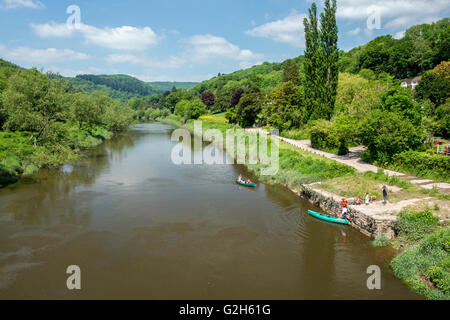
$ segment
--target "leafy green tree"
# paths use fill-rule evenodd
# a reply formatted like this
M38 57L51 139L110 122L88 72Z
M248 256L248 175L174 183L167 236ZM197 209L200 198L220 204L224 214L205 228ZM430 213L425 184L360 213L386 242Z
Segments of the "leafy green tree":
M447 99L446 103L443 104L438 107L435 112L434 122L436 123L436 130L434 133L445 138L449 138L450 136L450 99Z
M339 72L339 66L338 62L339 58L338 41L338 29L336 21L336 12L337 8L336 4L336 0L325 0L324 7L324 11L321 15L320 24L321 25L320 32L321 49L323 52L324 63L322 71L325 73L322 75L324 90L324 96L323 117L326 119L330 119L334 111L336 98Z
M245 90L236 108L236 119L240 126L245 127L249 127L254 125L257 115L261 112L263 103L264 96L258 87L253 86Z
M175 107L174 113L177 115L182 116L186 115L187 114L188 106L189 108L190 101L184 99L177 103L177 104Z
M317 16L317 7L314 2L309 9L309 17L304 19L304 25L306 45L304 53L304 70L305 80L304 84L305 92L305 96L308 115L308 119L318 119L323 117L323 97L324 93L323 72L323 52L321 49L320 35Z
M301 90L290 81L281 84L277 87L269 94L263 107L262 116L265 124L275 127L281 130L287 130L293 127L298 127L305 122L306 116L306 111L303 102L303 96Z
M204 104L203 103L199 98L197 98L195 99L189 103L186 114L192 119L197 119L201 116L207 114L207 111Z
M211 111L216 112L222 112L226 110L230 107L230 103L234 92L237 89L233 86L229 86L227 85L225 86L220 86L217 91L214 105L211 110Z
M391 35L387 35L378 37L371 41L362 48L358 58L358 64L359 69L371 69L377 74L383 71L390 72L390 68L389 64L391 53L391 49L394 45L396 41Z
M308 100L306 104L309 108L309 119L330 119L334 111L337 91L339 67L339 51L337 46L338 36L338 31L336 21L336 0L326 0L323 12L320 19L320 31L317 16L317 8L314 2L309 10L309 18L304 19L306 45L304 62L305 84L305 93Z
M88 95L84 93L76 93L71 95L70 101L71 109L73 116L73 120L78 123L80 129L86 128L90 128L95 125L101 123L102 110L102 106L97 103L96 99L93 99Z
M133 97L128 101L128 105L132 110L136 110L140 108L141 107L143 102L142 99L141 99L137 97Z
M44 132L58 121L64 121L68 118L67 109L63 97L63 93L67 89L61 81L57 80L50 81L46 76L35 69L21 71L10 77L8 88L2 92L2 103L7 115L7 119L4 126L7 130L16 131L30 131L34 134L29 138L34 140L35 144L43 136Z
M177 103L182 100L182 91L180 90L178 90L174 87L170 93L165 97L163 106L162 104L160 109L167 108L172 112L173 112Z
M107 126L111 131L116 132L122 131L126 129L131 122L132 117L132 113L130 109L123 106L121 102L117 100L114 100L107 96L103 95L99 95L95 98L97 99L97 103L101 103L104 109L102 113L102 118L101 122Z
M296 62L292 59L289 59L284 62L283 74L282 81L285 82L291 81L294 85L300 85L300 74L299 67Z
M415 90L416 96L420 99L424 100L428 99L433 102L436 107L444 103L450 96L450 80L435 73L429 72L424 76Z
M394 112L399 114L409 119L414 125L419 126L421 125L422 115L421 106L412 99L410 92L406 89L399 87L394 87L389 90L385 93L381 95L381 108L386 111L390 112Z
M242 96L244 92L245 91L241 88L238 88L237 90L236 88L232 96L229 106L229 108L233 108L234 107L239 103Z
M391 112L380 110L375 110L359 123L358 135L363 144L368 147L369 156L370 160L375 161L383 165L391 160L394 155L405 151L418 149L423 143L423 131L422 127L413 125L410 120L395 112Z

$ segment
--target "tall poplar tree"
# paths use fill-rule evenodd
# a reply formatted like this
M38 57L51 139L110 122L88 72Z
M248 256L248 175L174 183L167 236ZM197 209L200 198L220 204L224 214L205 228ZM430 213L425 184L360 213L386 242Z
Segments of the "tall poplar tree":
M304 85L305 91L305 99L308 114L307 118L312 120L321 119L330 119L333 113L336 99L336 95L338 76L338 53L337 42L336 5L336 1L325 0L325 12L321 14L320 25L317 17L317 7L314 2L310 8L308 18L304 18L304 25L306 46L304 63L305 81Z
M285 63L284 65L282 81L285 82L291 81L294 85L300 85L300 74L299 67L296 62L292 59L288 59Z
M320 37L322 50L323 51L324 65L322 78L323 78L324 90L323 103L324 103L323 118L330 120L334 110L337 92L339 69L338 65L339 53L337 44L338 38L338 29L336 21L336 0L332 0L330 4L330 0L326 0L325 3L324 11L321 15L320 23L321 27Z
M322 61L320 46L320 35L318 27L317 10L316 4L314 2L309 10L309 17L304 19L304 24L306 47L304 54L305 92L305 98L307 114L307 119L315 119L318 112L320 112L320 107L322 98L321 87L319 85L322 72L320 73Z

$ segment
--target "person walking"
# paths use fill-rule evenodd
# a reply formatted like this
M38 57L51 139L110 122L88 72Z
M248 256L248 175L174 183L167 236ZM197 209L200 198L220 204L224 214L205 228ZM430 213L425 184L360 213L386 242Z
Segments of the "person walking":
M385 205L387 202L387 187L385 186L383 186L383 204Z
M365 205L369 205L370 201L370 197L368 192L366 192L365 201Z

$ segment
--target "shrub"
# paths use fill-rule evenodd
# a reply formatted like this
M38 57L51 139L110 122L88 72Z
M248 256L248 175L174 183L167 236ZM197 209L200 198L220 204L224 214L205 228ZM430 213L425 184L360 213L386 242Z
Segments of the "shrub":
M292 129L290 130L283 130L280 134L280 136L290 139L299 140L305 140L310 138L310 134L306 130L300 129Z
M450 177L450 157L444 155L413 151L406 151L393 156L392 165L395 169L406 172L421 177L431 177L441 181L449 181Z
M336 152L340 145L340 143L336 132L332 126L331 122L326 120L319 120L315 122L315 125L310 129L311 139L311 147L318 149L332 152Z
M419 212L404 211L399 214L399 218L394 224L394 229L397 235L402 235L406 236L409 240L419 240L429 233L433 231L436 227L439 221L438 217L433 216L430 210L426 209L425 211Z
M392 260L391 265L396 276L404 280L417 293L425 296L429 299L450 300L450 257L449 251L450 237L450 228L446 228L435 232L425 238L419 244L409 248ZM430 287L426 282L431 281L435 287Z
M368 147L369 155L365 155L367 160L376 161L382 165L389 163L393 156L399 153L410 150L415 150L423 145L423 128L419 126L414 126L410 120L394 112L375 110L362 121L359 126L358 135L363 144Z
M377 237L372 241L372 245L375 247L379 247L388 246L390 243L389 239L384 235L381 235Z

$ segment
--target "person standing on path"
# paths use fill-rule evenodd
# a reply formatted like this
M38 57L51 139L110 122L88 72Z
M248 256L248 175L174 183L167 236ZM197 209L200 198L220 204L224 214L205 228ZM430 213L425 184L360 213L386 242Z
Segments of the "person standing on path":
M370 201L370 197L368 192L366 192L365 201L365 205L369 205Z
M383 186L383 204L386 204L387 202L387 190L386 186Z

